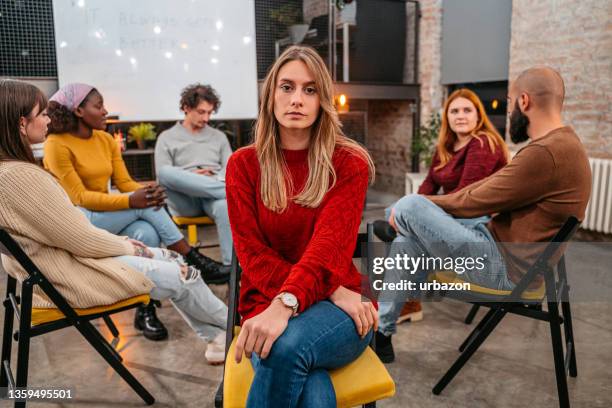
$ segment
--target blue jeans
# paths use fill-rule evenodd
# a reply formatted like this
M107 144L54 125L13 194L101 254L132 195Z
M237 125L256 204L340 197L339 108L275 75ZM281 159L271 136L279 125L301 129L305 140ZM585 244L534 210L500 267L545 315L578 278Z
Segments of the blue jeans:
M155 284L150 293L151 298L159 300L169 299L184 319L199 337L207 341L211 341L220 333L226 330L227 316L227 307L221 300L217 298L199 276L189 280L182 278L179 263L171 260L164 256L164 251L158 248L149 248L154 254L154 258L150 258L134 256L121 256L117 259L143 274Z
M336 407L336 395L328 371L349 364L359 357L368 345L372 335L371 330L365 338L361 339L357 332L354 322L346 313L329 301L322 301L313 305L301 314L289 320L286 330L275 342L268 357L264 360L252 353L251 363L255 371L255 376L250 388L247 404L248 408L281 407L287 408L296 407L312 408Z
M200 216L204 213L214 220L218 233L223 265L230 265L233 245L225 192L225 183L212 177L201 175L173 166L162 166L158 171L159 183L167 189L169 208L172 214L189 217Z
M484 269L474 269L465 271L461 277L465 281L489 288L501 290L512 290L515 285L508 279L505 263L491 234L485 226L491 217L486 216L472 219L455 219L424 196L413 194L404 197L392 206L395 210L395 222L398 229L398 235L391 245L388 257L407 256L417 258L423 255L434 257L484 257ZM409 294L419 295L419 291L397 290L387 290L379 294L379 331L388 336L396 332L396 321ZM418 270L414 274L404 269L391 268L385 271L384 283L398 283L404 280L418 284L427 280L428 270ZM390 207L386 215L390 215Z
M154 208L138 209L131 209L115 211L91 211L85 208L79 207L93 225L99 228L117 235L127 236L133 239L139 240L149 247L159 247L161 242L167 246L176 243L184 238L181 232L164 209L156 210Z

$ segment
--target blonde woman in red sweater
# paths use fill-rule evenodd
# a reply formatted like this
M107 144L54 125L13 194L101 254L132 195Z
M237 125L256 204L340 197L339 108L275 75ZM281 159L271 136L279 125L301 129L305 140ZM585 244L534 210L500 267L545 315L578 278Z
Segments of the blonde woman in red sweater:
M333 83L324 63L315 51L305 47L295 46L286 50L271 68L263 84L260 111L256 126L254 143L233 153L227 167L227 197L230 221L237 255L243 269L240 298L240 313L244 322L237 341L235 358L239 363L245 354L256 372L248 397L247 407L336 407L336 398L327 370L340 367L353 361L363 352L378 324L377 312L372 302L363 302L360 290L361 277L352 262L368 181L374 175L374 166L366 150L343 135L333 103Z

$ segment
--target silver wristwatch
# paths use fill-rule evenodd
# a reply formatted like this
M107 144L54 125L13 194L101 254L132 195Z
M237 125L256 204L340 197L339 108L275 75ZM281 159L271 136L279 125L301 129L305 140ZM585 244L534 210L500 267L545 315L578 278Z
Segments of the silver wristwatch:
M275 297L275 299L279 299L285 306L292 309L294 315L297 314L298 306L299 308L299 303L296 296L291 293L287 292L283 292L281 293Z

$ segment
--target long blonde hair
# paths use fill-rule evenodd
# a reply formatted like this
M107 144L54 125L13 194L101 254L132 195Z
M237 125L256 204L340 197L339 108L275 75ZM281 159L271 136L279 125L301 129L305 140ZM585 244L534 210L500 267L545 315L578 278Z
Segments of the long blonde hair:
M366 149L343 134L338 116L333 103L333 82L322 59L311 47L293 46L283 52L270 69L263 83L259 115L254 128L254 144L261 170L261 199L265 206L272 211L281 213L287 208L289 199L304 207L315 208L320 205L326 193L336 184L336 174L332 161L333 153L337 147L346 149L368 163L370 180L373 180L375 171L373 162ZM315 84L320 100L320 110L317 118L312 126L308 152L309 173L304 188L296 195L290 198L288 192L293 190L293 184L282 152L279 125L274 114L274 95L279 71L287 63L295 60L302 61L314 77Z
M437 146L437 151L440 164L434 169L438 170L445 166L451 159L453 155L453 146L458 137L450 127L448 119L448 110L452 101L460 97L467 99L472 102L476 109L478 114L478 121L472 132L472 136L484 135L487 139L491 152L495 153L496 147L501 148L507 162L509 158L509 153L507 145L499 133L489 119L482 103L478 96L472 91L464 88L460 88L453 92L446 100L444 106L442 119ZM479 138L481 145L483 143Z

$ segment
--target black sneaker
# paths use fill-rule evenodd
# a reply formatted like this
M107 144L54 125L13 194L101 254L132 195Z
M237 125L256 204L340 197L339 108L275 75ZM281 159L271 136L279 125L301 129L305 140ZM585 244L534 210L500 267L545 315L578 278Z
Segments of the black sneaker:
M222 264L200 253L196 248L192 248L189 253L184 256L185 261L190 265L200 270L203 280L208 284L220 284L227 283L229 280L231 267Z
M138 330L142 331L145 338L154 341L160 341L166 339L168 336L168 331L161 321L157 318L153 301L152 301L146 306L139 306L135 312L134 327Z
M381 361L386 364L394 362L395 356L391 339L392 336L386 336L378 331L376 333L376 353Z
M374 233L381 241L386 242L391 242L397 237L397 233L389 223L389 222L382 220L376 220L373 224Z

